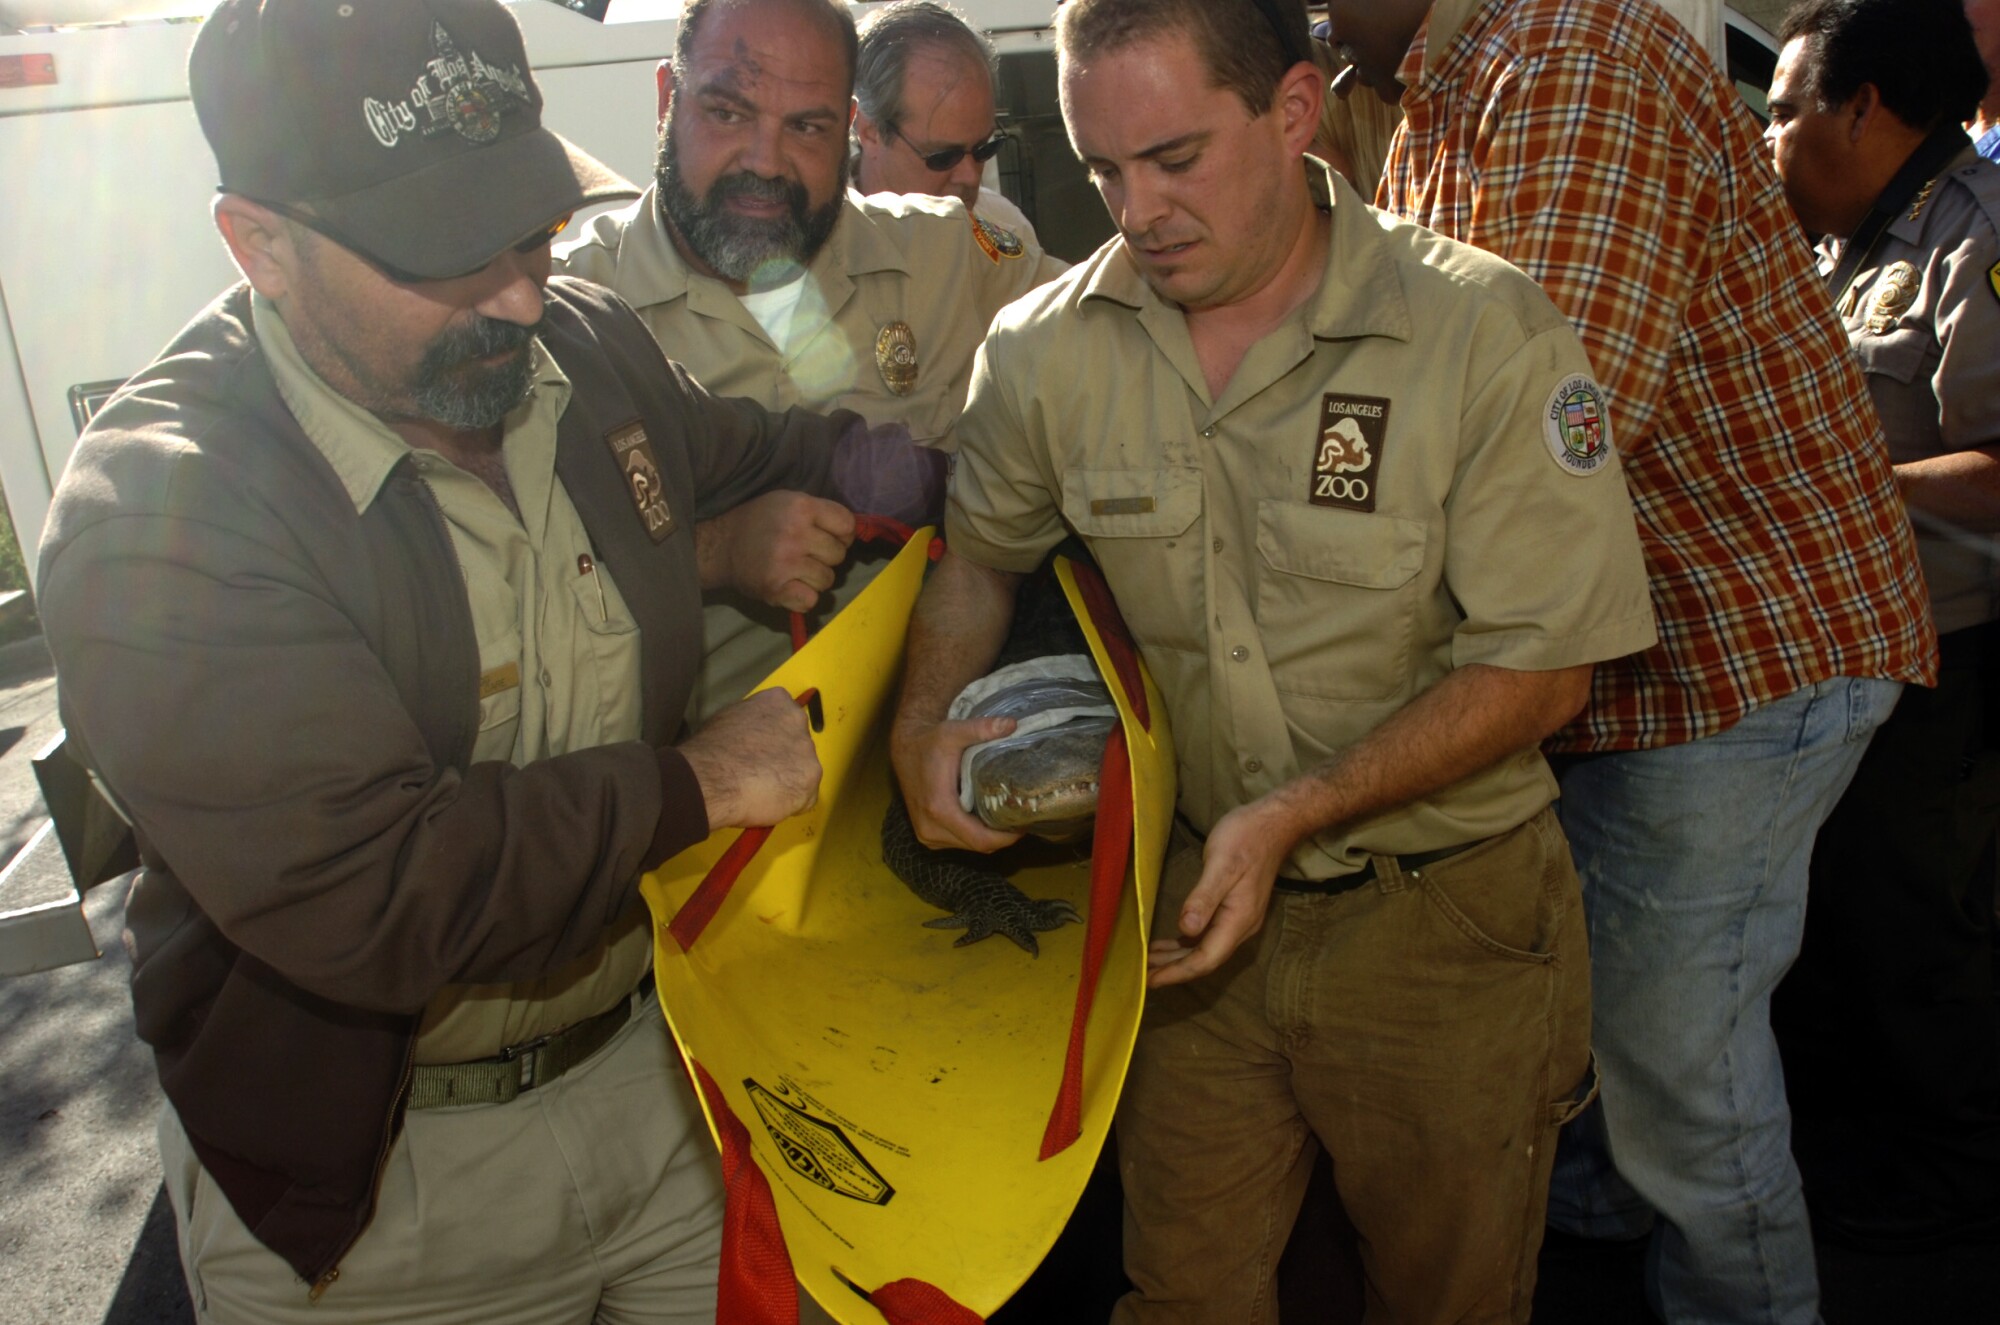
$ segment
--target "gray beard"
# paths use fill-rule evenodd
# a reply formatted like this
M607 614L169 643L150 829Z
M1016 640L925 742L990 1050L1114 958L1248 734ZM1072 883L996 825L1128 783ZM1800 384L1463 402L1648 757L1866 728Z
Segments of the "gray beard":
M698 258L725 280L772 289L796 277L823 247L838 222L845 199L849 169L844 153L836 189L831 200L817 211L811 210L804 186L745 173L717 177L703 198L697 198L682 179L671 114L660 132L656 161L659 206L664 216ZM732 196L787 203L788 214L767 221L731 215L725 204Z
M429 345L414 375L409 394L416 411L422 417L461 430L485 430L496 425L527 398L533 379L533 357L529 347L542 325L531 327L481 316L462 329L447 332ZM499 366L473 365L472 360L508 349L515 353Z

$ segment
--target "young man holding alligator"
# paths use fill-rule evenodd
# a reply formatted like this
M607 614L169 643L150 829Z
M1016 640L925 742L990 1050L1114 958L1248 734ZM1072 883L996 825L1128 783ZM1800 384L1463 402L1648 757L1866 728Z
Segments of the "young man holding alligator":
M1525 1320L1556 1126L1588 1092L1588 976L1577 881L1550 805L1555 783L1535 746L1583 704L1593 665L1654 641L1636 532L1597 387L1574 335L1540 290L1504 263L1373 212L1340 180L1301 160L1321 107L1301 9L1282 0L1087 0L1064 7L1058 37L1064 118L1121 231L1091 261L1001 314L976 369L947 516L948 551L919 603L892 750L919 837L933 845L992 850L1010 841L957 808L958 752L1009 724L944 721L947 703L999 649L1021 575L1073 530L1098 560L1170 708L1180 756L1181 822L1160 894L1149 1005L1119 1121L1131 1293L1116 1319L1246 1321L1272 1311L1275 1267L1319 1144L1327 1146L1380 1303L1405 1320Z

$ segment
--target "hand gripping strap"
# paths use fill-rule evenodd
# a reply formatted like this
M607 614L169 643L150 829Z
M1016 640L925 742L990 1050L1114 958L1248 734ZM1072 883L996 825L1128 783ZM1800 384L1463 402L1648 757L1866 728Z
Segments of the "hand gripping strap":
M1045 1161L1074 1143L1081 1135L1082 1077L1087 1024L1109 942L1116 923L1118 904L1132 850L1134 807L1130 767L1123 727L1114 727L1107 743L1100 772L1098 806L1093 839L1090 896L1083 963L1061 1085L1044 1134L1039 1158Z
M771 826L759 826L745 829L710 869L701 882L677 911L667 932L684 952L688 951L715 915L741 873L771 834ZM795 701L802 707L807 707L817 694L815 687L799 695Z

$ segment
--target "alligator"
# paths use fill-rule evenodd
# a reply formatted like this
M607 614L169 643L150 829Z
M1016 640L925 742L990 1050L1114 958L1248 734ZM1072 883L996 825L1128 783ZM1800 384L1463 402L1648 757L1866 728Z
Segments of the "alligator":
M1073 841L1087 835L1095 812L1100 766L1113 718L1075 720L977 753L967 762L972 811L993 828L1030 833L1057 842ZM993 869L991 858L962 850L933 851L919 843L899 789L893 787L881 835L884 864L921 900L949 914L923 923L929 928L964 928L954 946L965 946L999 933L1033 956L1040 951L1035 935L1083 919L1073 904L1061 898L1032 899ZM1089 658L1087 643L1051 570L1045 566L1022 583L1009 636L988 678L999 681L1019 664L1059 657ZM1033 691L1039 703L1068 703L1081 683L1095 687L1102 705L1111 702L1094 668L1083 666L1091 681L1068 684L1068 700L1049 697L1066 689L1063 683ZM1027 712L1005 692L973 709L975 717L997 713L1026 718ZM976 681L966 695L981 689Z

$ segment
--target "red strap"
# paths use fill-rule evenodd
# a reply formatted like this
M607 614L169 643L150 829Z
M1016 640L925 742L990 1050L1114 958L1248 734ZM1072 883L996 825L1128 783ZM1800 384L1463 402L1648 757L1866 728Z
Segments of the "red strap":
M869 1299L891 1325L984 1325L984 1318L951 1298L941 1290L920 1280L906 1278L886 1284L869 1295Z
M855 518L855 541L866 543L893 543L899 546L908 542L915 535L915 530L910 526L886 516L863 514L857 514Z
M1139 665L1137 647L1100 572L1088 563L1071 560L1070 565L1090 619L1097 629L1127 701L1142 730L1151 730L1149 705Z
M668 932L683 952L688 951L714 917L743 870L768 838L772 830L767 826L745 828L679 909L668 926ZM816 687L799 694L795 701L802 707L807 706L817 693Z
M725 1184L725 1209L718 1284L716 1325L798 1325L798 1289L769 1183L753 1156L748 1132L732 1112L709 1072L698 1062L694 1065L697 1081L716 1123L721 1145L721 1163Z
M1099 795L1092 850L1091 887L1082 974L1077 995L1062 1082L1045 1131L1039 1158L1045 1161L1069 1147L1081 1136L1082 1076L1087 1023L1116 918L1132 846L1134 806L1126 741L1122 727L1114 727L1106 746L1099 781Z

